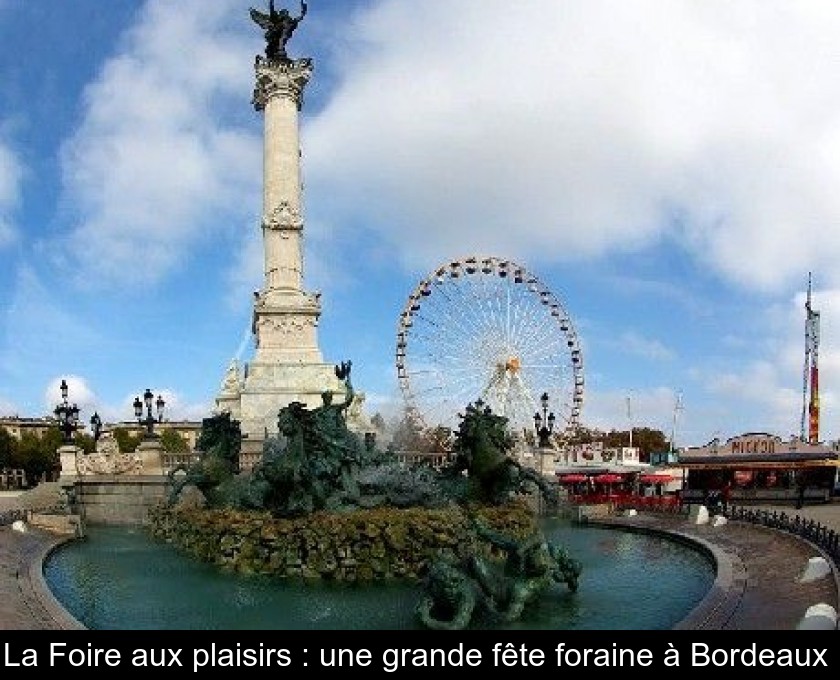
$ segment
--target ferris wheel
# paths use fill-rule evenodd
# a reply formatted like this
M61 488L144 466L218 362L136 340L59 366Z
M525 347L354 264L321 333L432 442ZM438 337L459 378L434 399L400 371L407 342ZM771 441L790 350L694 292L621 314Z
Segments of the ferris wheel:
M507 418L509 431L520 441L533 441L535 413L540 412L540 396L547 393L553 417L555 437L579 425L584 387L582 354L572 320L561 302L533 275L517 263L493 257L468 257L445 264L420 283L411 294L399 318L396 345L396 365L398 380L408 413L422 427L433 430L439 427L458 429L458 414L469 404L481 400L497 414Z

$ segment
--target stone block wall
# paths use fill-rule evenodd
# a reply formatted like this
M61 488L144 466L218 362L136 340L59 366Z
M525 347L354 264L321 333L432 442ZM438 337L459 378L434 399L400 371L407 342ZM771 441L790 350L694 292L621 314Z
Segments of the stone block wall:
M144 525L148 523L150 510L161 504L168 492L168 479L164 476L151 476L101 475L76 481L74 485L76 509L86 524L101 525Z
M416 580L422 577L430 560L444 553L460 559L470 552L484 550L484 544L478 546L468 517L461 508L453 506L445 509L398 509L386 508L339 513L317 513L298 519L272 518L270 514L227 510L176 509L159 507L151 511L149 527L153 535L172 544L196 558L235 572L292 578L358 581L398 578ZM483 508L477 511L485 522L497 530L513 536L525 536L535 528L534 514L519 503L501 508Z

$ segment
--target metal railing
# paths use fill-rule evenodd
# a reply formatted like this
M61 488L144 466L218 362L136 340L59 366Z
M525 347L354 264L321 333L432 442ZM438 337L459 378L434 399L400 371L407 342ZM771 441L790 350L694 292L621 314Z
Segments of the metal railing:
M24 488L27 481L25 471L22 469L12 469L6 468L1 470L0 471L0 490L15 490Z
M168 474L173 470L179 466L186 467L199 460L199 455L195 452L163 452L161 455L161 465L164 474Z
M760 509L729 503L725 509L721 506L714 507L710 512L723 515L729 520L747 522L774 529L781 530L807 540L819 547L826 555L830 557L836 568L840 570L840 533L814 520L808 520L797 514L791 515L783 511ZM689 503L658 506L639 507L631 503L623 503L615 508L621 510L634 508L648 512L689 515Z
M835 566L840 568L840 534L814 520L807 520L798 515L789 515L783 511L755 509L747 507L730 505L724 512L724 516L731 520L748 522L775 529L782 530L807 540L821 548L832 560Z
M451 454L446 452L424 452L400 450L392 453L398 462L409 465L416 464L429 464L432 468L439 469L451 461Z

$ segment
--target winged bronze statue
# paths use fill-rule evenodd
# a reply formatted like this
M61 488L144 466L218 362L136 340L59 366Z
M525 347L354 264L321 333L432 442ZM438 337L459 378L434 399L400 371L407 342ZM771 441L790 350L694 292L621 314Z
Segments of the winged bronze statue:
M287 9L276 11L274 5L274 0L269 0L269 12L267 13L251 8L250 13L252 20L264 30L266 44L265 55L269 61L290 61L286 52L286 45L294 31L307 12L307 5L305 1L301 0L301 14L297 17L292 17Z
M345 381L345 383L349 384L351 368L352 368L352 362L349 360L343 362L339 365L335 366L335 374L338 379Z

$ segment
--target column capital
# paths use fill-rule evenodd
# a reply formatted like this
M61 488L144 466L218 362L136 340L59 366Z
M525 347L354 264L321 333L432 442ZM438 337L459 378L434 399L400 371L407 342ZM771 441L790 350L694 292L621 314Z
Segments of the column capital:
M257 111L263 111L268 101L275 96L286 97L294 101L298 110L301 109L303 91L311 76L313 68L312 60L308 58L289 61L272 61L258 54L255 64L256 81L252 99L252 103Z

